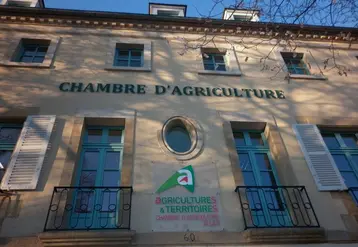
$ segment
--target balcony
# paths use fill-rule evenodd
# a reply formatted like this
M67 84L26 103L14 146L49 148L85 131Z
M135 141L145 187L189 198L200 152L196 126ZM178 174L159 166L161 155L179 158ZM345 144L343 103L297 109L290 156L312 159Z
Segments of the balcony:
M318 221L312 204L304 186L238 186L235 190L238 194L241 206L242 214L245 226L245 230L255 228L319 228L320 226Z
M123 229L130 230L132 187L54 187L50 205L48 211L44 231L82 230L116 229Z

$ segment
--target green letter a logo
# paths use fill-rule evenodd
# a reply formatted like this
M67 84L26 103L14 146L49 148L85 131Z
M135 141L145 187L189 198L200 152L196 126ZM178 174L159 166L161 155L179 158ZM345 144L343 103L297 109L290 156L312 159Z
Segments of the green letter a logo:
M183 168L179 170L174 174L165 182L164 182L156 192L157 193L161 193L169 189L178 185L182 185L184 187L190 192L194 193L195 182L195 178L193 169L191 165L188 166Z

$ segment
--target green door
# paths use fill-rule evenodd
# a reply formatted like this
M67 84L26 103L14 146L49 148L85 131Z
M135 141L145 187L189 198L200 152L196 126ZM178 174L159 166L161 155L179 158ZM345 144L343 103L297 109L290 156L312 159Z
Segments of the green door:
M74 210L72 211L70 223L72 228L77 229L92 229L115 228L118 221L118 217L120 194L119 185L120 187L122 153L123 149L123 132L122 128L104 127L88 127L84 136L81 153L81 157L78 168L77 176L76 191L74 197Z
M273 160L270 153L268 144L263 133L262 132L246 131L244 132L234 132L235 142L245 185L250 187L245 189L245 193L248 204L250 208L251 221L250 223L255 227L287 227L293 224L289 220L286 208L284 206L282 193L278 187L279 181Z

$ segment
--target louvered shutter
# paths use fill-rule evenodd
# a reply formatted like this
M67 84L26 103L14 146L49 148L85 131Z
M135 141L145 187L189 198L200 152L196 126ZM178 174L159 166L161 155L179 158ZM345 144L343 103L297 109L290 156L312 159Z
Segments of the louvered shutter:
M308 124L294 124L293 128L305 157L307 163L315 181L317 186L320 191L324 191L343 190L347 189L345 185L344 181L321 135L316 125Z
M35 116L28 116L25 122L6 171L1 183L1 190L32 190L36 189L39 177L44 160L49 141L55 120L55 116L49 115L41 115Z

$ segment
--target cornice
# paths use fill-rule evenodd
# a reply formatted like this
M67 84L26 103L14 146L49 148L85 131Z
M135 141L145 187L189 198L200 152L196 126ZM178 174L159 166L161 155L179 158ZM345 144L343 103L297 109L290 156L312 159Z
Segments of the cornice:
M331 41L332 39L340 42L357 43L358 35L358 28L352 28L333 27L317 26L304 26L288 24L253 22L238 22L227 20L207 19L184 17L167 17L139 14L120 13L54 9L24 8L0 6L0 23L38 24L43 25L111 29L128 29L148 31L175 32L194 34L203 34L233 36L242 36L268 38L285 36L301 40Z

